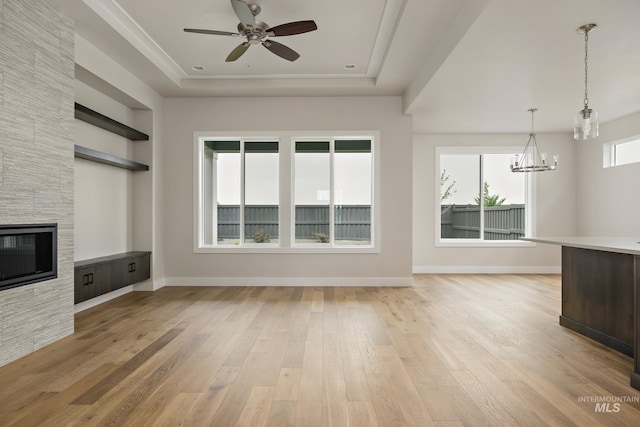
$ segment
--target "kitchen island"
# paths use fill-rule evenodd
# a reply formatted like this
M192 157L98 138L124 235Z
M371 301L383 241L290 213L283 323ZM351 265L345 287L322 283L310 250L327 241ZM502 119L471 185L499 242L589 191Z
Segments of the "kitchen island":
M631 387L640 389L640 249L640 238L590 237L543 237L539 238L521 238L521 240L562 246L562 306L559 324L634 358L634 369L630 376Z

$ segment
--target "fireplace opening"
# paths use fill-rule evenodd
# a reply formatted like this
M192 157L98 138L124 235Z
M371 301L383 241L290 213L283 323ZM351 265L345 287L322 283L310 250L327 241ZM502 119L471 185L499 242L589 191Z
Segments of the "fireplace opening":
M32 224L30 225L0 225L0 291L41 281L57 278L57 224Z

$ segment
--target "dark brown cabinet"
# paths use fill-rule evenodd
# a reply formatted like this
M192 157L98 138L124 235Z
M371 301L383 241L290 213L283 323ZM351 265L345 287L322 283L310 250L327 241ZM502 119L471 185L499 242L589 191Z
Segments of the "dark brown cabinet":
M143 253L141 254L135 254L121 258L115 262L114 271L118 281L122 284L119 287L127 286L144 280L150 276L150 258L147 254Z
M150 278L150 252L129 252L125 253L75 262L75 291L74 300L76 304L121 288Z
M109 285L112 281L112 270L108 264L102 263L92 265L80 268L75 270L75 277L74 281L75 285L75 290L74 301L77 303L97 296L109 292Z

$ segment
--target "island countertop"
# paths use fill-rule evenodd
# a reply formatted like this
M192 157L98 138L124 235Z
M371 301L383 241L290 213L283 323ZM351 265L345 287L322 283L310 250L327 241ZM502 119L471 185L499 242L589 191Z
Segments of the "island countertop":
M543 237L529 238L521 237L520 240L541 243L559 245L578 248L636 255L640 255L640 237Z

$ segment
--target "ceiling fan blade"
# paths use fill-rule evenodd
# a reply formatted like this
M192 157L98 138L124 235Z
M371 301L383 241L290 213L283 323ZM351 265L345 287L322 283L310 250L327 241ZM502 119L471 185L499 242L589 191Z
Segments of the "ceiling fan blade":
M262 45L273 53L281 57L286 60L293 61L297 60L300 56L299 54L290 48L280 43L271 40L267 40L262 43Z
M286 36L299 34L317 30L317 24L312 20L307 20L305 21L299 21L287 23L273 27L269 28L267 32L273 33L273 36Z
M194 33L198 33L216 35L218 35L239 36L239 33L228 32L224 31L211 30L201 29L197 29L185 28L184 30L185 32Z
M249 26L254 27L255 25L255 17L253 12L247 3L243 1L239 0L230 0L235 13L239 19L241 23L245 26Z
M243 55L247 50L250 46L250 43L246 42L243 42L232 51L228 56L225 61L227 62L231 62L235 61Z

